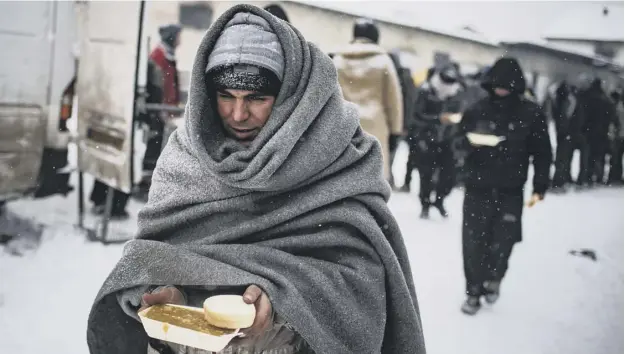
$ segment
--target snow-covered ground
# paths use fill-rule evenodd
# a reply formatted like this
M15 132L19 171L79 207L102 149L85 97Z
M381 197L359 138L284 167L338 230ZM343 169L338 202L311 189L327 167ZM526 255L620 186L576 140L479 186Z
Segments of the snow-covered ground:
M456 189L446 203L451 217L444 221L433 209L431 221L418 219L418 208L416 194L393 194L390 205L402 228L411 259L420 305L428 352L434 354L502 354L584 354L593 353L612 354L623 353L623 214L623 189L600 188L595 190L550 197L524 214L524 240L513 252L509 272L502 287L502 298L493 308L486 307L475 317L467 317L458 310L463 300L464 284L461 251L461 214L462 192ZM19 257L0 251L0 352L22 354L61 353L83 354L88 352L85 339L87 318L92 301L104 279L121 254L123 245L105 245L89 242L75 227L77 202L75 193L66 198L56 197L36 201L26 200L11 203L11 211L46 224L40 247ZM403 179L407 147L401 145L394 174L398 180ZM134 219L112 225L111 233L126 234L134 232ZM587 248L597 251L598 261L570 255L569 250ZM132 200L128 210L135 213L141 206ZM86 193L91 190L88 182Z

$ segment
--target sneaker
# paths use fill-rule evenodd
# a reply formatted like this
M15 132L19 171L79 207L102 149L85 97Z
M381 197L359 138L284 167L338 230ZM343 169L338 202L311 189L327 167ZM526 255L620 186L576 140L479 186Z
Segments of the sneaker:
M487 303L492 305L493 304L497 301L500 295L500 281L489 281L484 284L485 294L484 296Z
M438 210L442 217L447 218L449 215L443 205L443 202L441 201L437 201L437 202L433 204Z
M567 190L566 189L564 186L559 186L555 187L552 187L549 191L549 193L556 194L562 195L560 194L565 194Z
M476 296L469 296L466 301L462 304L461 311L465 314L470 315L474 315L479 311L481 307L480 298Z
M408 184L404 184L399 190L399 192L405 193L409 193L410 191L410 186Z

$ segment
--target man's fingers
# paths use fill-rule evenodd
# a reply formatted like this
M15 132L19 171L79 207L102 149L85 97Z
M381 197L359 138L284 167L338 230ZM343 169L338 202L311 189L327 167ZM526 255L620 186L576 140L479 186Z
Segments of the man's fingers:
M256 302L261 295L262 291L258 286L254 285L253 285L248 286L248 287L243 295L243 299L245 303L250 304L252 304Z
M170 303L175 304L182 304L183 300L182 294L178 290L174 288L168 287L170 288L164 288L157 292L153 293L149 293L143 294L141 303L142 307L148 307L153 305L162 304L166 304Z
M255 304L256 309L256 313L254 321L251 327L246 331L248 335L257 336L263 333L271 323L272 307L271 303L267 295L262 292L259 298Z

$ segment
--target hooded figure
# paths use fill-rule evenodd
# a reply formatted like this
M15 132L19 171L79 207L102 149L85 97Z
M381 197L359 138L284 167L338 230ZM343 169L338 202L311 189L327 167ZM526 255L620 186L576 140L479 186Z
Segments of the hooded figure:
M472 145L464 138L468 154L465 161L466 174L463 213L463 254L468 300L462 305L462 311L468 314L474 314L480 309L480 297L485 296L487 302L494 303L499 295L499 287L507 269L509 256L515 243L522 240L521 222L524 199L523 191L527 176L530 157L533 158L534 173L532 202L536 202L544 197L548 187L552 154L545 116L539 106L523 97L525 82L521 68L514 58L499 59L484 77L483 86L490 96L478 102L466 111L460 125L461 133L480 133L498 136L504 139L495 146Z
M403 131L403 101L401 88L395 67L388 53L377 44L379 37L378 27L369 20L360 19L354 26L354 41L344 49L332 54L342 92L345 99L356 104L359 109L360 123L364 131L376 137L382 145L385 178L390 181L390 147L389 140L396 141Z
M409 192L413 168L418 167L420 179L419 199L422 207L421 218L429 218L429 207L433 206L437 208L443 217L447 217L447 212L444 207L444 201L451 191L454 183L454 157L452 147L452 141L454 136L453 123L447 119L451 113L459 113L461 109L461 103L458 94L462 88L457 69L450 64L442 68L434 70L424 84L419 87L414 103L413 117L408 128L410 154L404 184L402 191ZM434 202L431 195L435 193ZM434 179L437 171L439 176Z
M223 352L284 353L425 353L419 312L408 257L399 228L386 204L391 191L383 176L382 150L378 141L361 130L358 107L343 99L333 63L319 48L308 42L295 28L253 5L236 5L224 13L207 31L198 49L191 75L190 94L183 126L171 135L155 171L148 202L140 213L138 237L126 245L122 257L96 296L89 318L87 336L90 353L144 353L148 345L163 352L186 349L148 339L137 317L138 306L166 302L198 306L208 296L225 293L244 294L244 301L256 305L255 333L243 328L246 337L233 341Z

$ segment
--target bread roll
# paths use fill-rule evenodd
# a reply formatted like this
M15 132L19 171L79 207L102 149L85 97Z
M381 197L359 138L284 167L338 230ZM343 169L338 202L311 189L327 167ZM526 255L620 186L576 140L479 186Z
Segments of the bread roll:
M254 304L247 304L243 301L243 297L238 295L218 295L206 299L203 305L205 318L210 324L217 327L229 329L238 329L251 327L254 321L256 312Z

